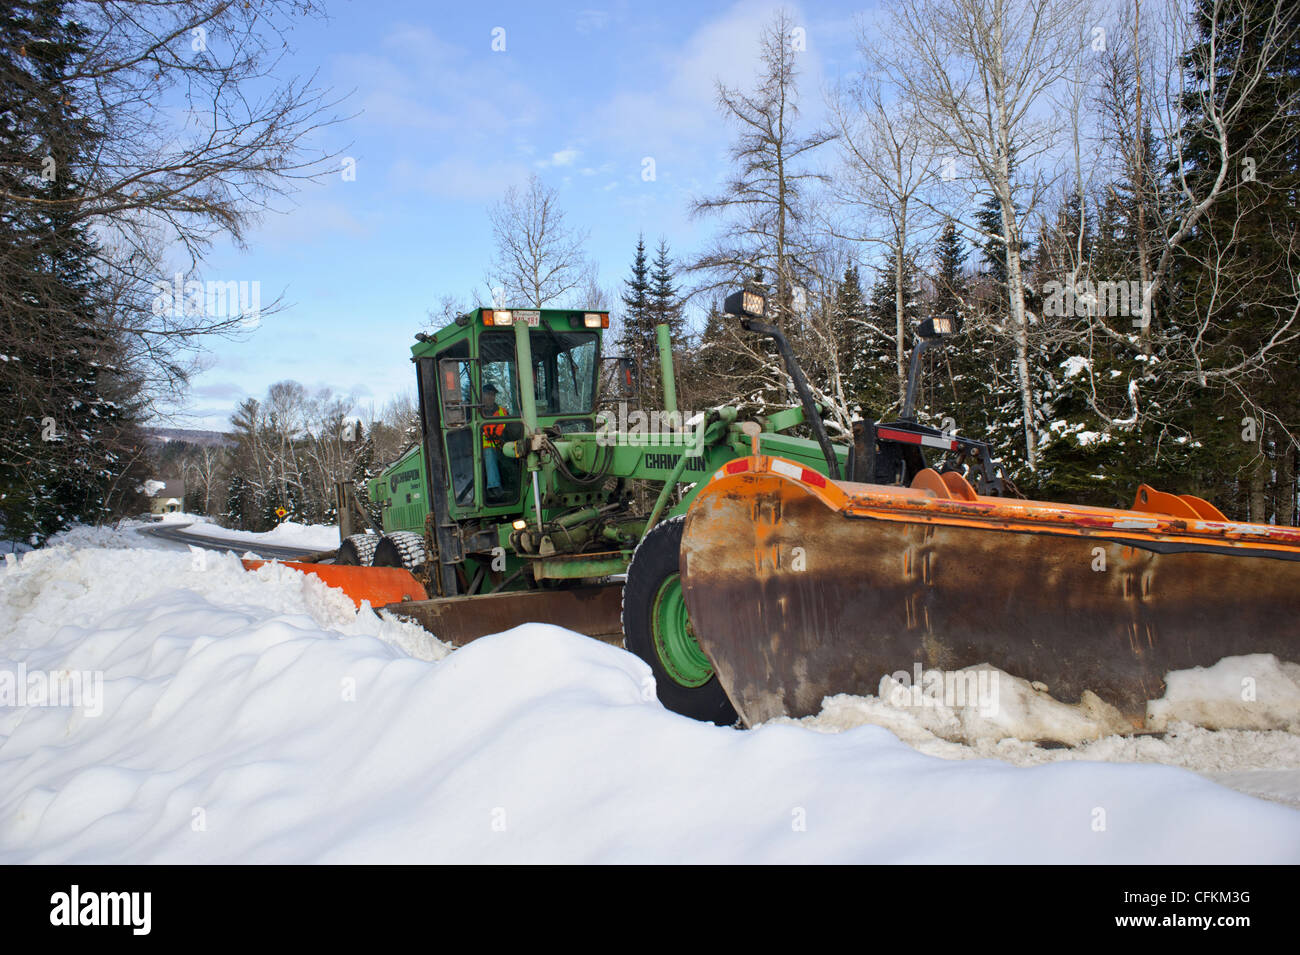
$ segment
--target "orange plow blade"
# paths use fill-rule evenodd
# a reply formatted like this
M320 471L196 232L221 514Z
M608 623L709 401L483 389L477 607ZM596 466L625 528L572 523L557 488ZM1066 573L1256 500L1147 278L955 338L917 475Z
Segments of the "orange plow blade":
M483 636L499 633L529 622L543 622L571 629L606 642L621 643L622 583L613 583L562 590L522 590L502 593L430 599L424 587L406 569L292 562L274 562L316 576L330 586L343 590L358 608L366 600L374 610L385 609L419 624L443 641L457 647ZM254 570L271 561L242 560L245 569Z
M406 570L401 568L375 567L289 562L275 562L319 578L329 586L343 590L359 609L364 600L374 609L395 603L426 600L428 596L423 586ZM254 570L270 562L262 560L242 560L244 568Z
M1022 679L1044 682L1055 698L1073 703L1088 689L1140 727L1149 701L1163 696L1167 672L1215 664L1224 657L1270 652L1281 660L1300 661L1300 529L1232 523L1199 499L1146 492L1141 512L979 496L959 475L923 471L910 488L835 482L783 459L761 456L729 462L700 493L685 518L680 568L685 599L696 639L746 726L784 715L799 717L818 713L824 698L836 694L877 695L885 677L914 667L950 671L987 663Z

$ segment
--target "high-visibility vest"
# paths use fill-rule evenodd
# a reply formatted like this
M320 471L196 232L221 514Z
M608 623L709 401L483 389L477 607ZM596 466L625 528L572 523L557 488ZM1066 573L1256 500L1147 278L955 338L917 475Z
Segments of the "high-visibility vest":
M504 424L497 425L485 425L483 428L483 448L494 447L498 445L503 437L505 428ZM492 417L496 417L507 416L508 412L502 407L498 406L497 410L493 413Z

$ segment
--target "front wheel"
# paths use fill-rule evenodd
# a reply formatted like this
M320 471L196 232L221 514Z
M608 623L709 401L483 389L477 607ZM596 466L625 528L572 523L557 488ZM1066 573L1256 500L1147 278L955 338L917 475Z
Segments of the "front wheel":
M345 539L340 546L336 559L336 563L341 565L362 566L371 566L379 540L378 535L368 534L356 534Z
M659 700L670 710L698 720L729 726L737 722L736 712L693 633L681 589L679 563L684 518L679 516L659 523L639 542L630 564L623 593L622 620L626 648L647 663L653 671Z
M408 570L416 570L423 566L427 559L427 554L423 536L413 532L396 531L384 535L375 549L372 566L385 567L404 568Z

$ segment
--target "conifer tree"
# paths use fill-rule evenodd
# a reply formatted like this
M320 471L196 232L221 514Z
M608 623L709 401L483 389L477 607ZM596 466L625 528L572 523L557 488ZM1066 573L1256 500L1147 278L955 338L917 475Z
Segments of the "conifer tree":
M75 521L96 522L130 499L133 507L143 504L139 492L146 473L131 376L112 319L113 304L96 269L96 239L75 213L75 200L82 187L81 174L101 137L69 81L86 41L86 32L70 15L63 0L6 4L0 13L0 189L20 201L6 200L0 225L0 312L6 318L0 337L6 359L0 363L0 412L7 424L0 434L0 524L9 538L35 544Z
M619 344L624 355L636 361L639 367L643 395L653 382L655 343L651 293L651 279L644 241L644 235L639 235L629 278L624 280L622 330Z

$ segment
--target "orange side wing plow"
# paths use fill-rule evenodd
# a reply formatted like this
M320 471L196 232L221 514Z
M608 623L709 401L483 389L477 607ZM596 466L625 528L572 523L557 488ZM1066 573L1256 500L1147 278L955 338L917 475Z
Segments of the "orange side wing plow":
M375 567L289 562L277 562L283 565L317 577L331 587L341 589L360 608L362 601L368 601L371 607L376 609L388 604L427 600L428 596L423 586L406 570L401 568ZM262 560L242 560L245 569L254 570L270 562Z

